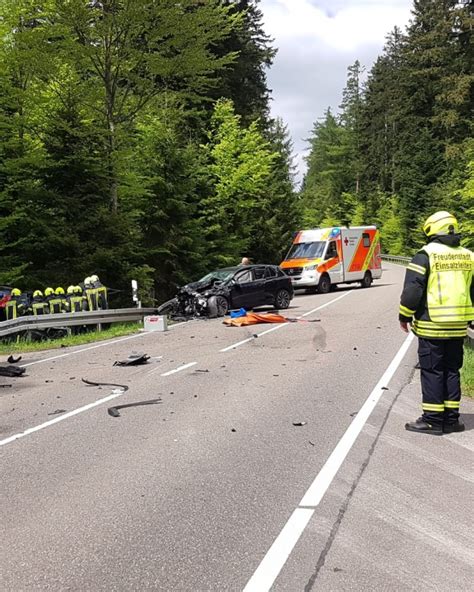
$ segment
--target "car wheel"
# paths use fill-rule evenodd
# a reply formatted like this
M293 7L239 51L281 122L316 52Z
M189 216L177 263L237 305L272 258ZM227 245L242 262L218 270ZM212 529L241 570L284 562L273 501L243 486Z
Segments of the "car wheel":
M291 295L288 291L284 289L280 289L277 293L275 297L274 307L278 310L279 309L286 309L289 307L291 300Z
M176 314L178 309L178 302L177 298L174 298L164 303L158 307L157 312L160 315L165 315L169 316L173 314Z
M371 273L368 271L367 271L364 276L363 280L361 282L361 287L364 288L368 288L371 286L373 279Z
M216 296L211 296L208 301L208 305L209 317L213 318L225 316L228 311L229 306L227 300L224 296L218 295Z
M318 292L321 293L325 294L330 292L331 287L331 283L330 279L328 275L324 275L320 278L318 286Z

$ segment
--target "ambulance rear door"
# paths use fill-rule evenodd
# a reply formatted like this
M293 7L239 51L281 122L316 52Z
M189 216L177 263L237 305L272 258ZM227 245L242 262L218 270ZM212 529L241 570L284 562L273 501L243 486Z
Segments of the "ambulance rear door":
M370 255L375 227L357 227L355 228L348 228L341 229L342 235L343 268L344 274L344 281L353 281L362 280L367 269L367 260Z

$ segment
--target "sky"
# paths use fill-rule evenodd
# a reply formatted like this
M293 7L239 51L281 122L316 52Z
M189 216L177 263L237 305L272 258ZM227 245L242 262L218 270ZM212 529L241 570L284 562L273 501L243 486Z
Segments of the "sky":
M306 167L304 159L308 146L306 141L315 121L322 116L328 107L336 112L342 100L342 92L346 82L347 69L357 58L368 71L383 48L386 36L396 25L403 29L409 23L412 0L261 0L260 6L263 16L264 29L274 40L273 44L278 50L273 66L268 72L268 83L272 93L271 111L273 116L280 116L288 126L293 141L298 183L302 178Z

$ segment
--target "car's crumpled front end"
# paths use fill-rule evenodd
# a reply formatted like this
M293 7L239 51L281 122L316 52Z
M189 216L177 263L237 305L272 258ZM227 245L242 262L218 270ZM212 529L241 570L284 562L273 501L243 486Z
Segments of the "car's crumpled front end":
M213 279L206 282L196 282L185 285L179 289L174 299L159 307L158 313L163 314L168 314L173 318L213 318L216 316L223 316L216 311L215 302L215 298L219 296L223 297L227 300L229 296L229 289L223 282Z

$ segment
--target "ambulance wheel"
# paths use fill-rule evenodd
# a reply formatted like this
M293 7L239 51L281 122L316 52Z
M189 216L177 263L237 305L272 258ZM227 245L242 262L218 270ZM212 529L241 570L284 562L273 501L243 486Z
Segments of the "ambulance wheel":
M368 288L371 286L373 279L371 273L368 271L367 271L364 276L363 280L361 282L361 287L364 288Z
M216 296L211 296L208 301L208 305L209 317L213 318L225 316L228 311L229 306L226 298L220 294Z
M286 290L284 289L280 289L277 293L275 297L274 307L278 310L281 309L286 309L290 306L291 297L290 293Z
M329 276L325 274L320 278L318 286L318 292L321 293L325 294L330 292L331 288L331 283L330 278Z

